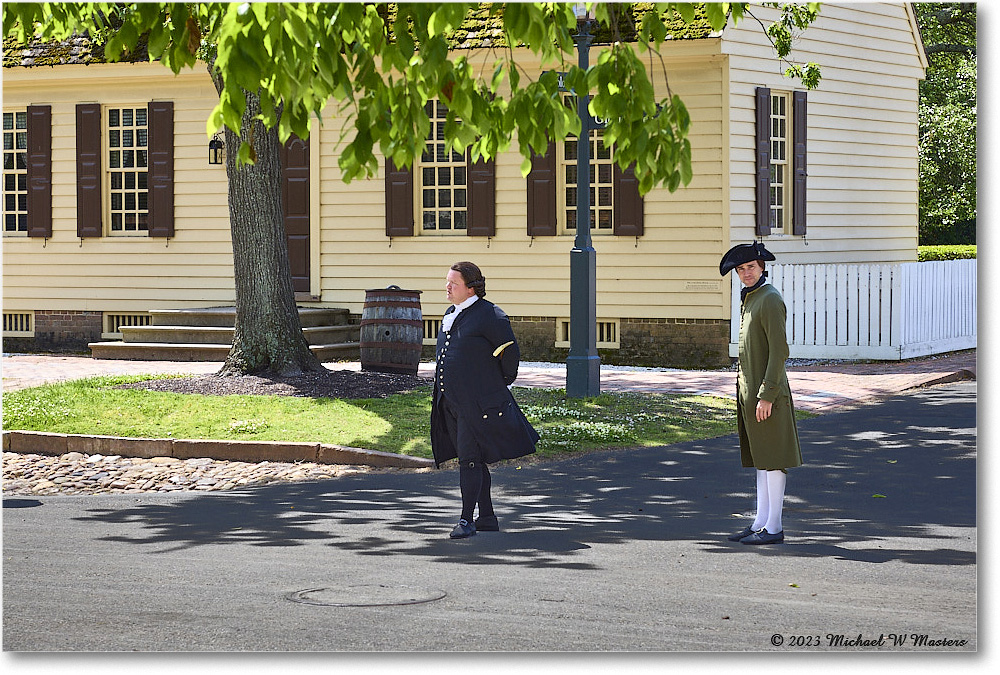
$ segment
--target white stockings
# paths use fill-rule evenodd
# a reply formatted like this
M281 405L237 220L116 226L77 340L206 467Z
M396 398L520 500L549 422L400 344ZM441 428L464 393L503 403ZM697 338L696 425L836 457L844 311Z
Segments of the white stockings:
M769 534L776 534L782 532L782 510L786 481L786 475L783 471L777 470L768 471L762 470L756 470L757 496L757 515L751 527L755 531L765 528Z

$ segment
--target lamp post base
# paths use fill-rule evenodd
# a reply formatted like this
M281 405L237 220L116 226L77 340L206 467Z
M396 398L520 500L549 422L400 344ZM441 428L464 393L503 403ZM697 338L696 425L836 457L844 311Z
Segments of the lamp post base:
M567 370L566 391L568 397L573 398L591 397L600 395L600 357L596 355L580 357L568 356L567 361Z
M570 350L567 360L567 370L566 391L568 397L579 398L600 395L600 359L596 347L596 252L592 246L577 247L570 251L571 290L570 309Z

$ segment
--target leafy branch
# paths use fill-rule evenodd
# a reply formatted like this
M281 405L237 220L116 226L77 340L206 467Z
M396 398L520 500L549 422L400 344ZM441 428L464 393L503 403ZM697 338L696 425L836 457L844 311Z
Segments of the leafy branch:
M661 17L669 11L691 25L696 19L696 6L685 2L658 3L640 18L635 46L625 41L620 31L621 7L612 3L588 3L598 25L610 29L614 42L601 48L587 71L568 64L578 20L568 3L496 3L489 11L507 37L506 56L496 59L488 81L467 55L454 52L448 41L476 5L472 3L404 3L392 6L354 3L8 3L4 5L4 32L21 40L63 40L76 32L91 31L105 42L105 55L112 62L131 52L145 39L151 60L158 60L175 72L207 62L219 90L219 100L206 123L209 135L224 127L240 135L249 94L261 102L256 119L268 128L277 128L282 143L293 134L307 139L312 118L322 123L329 102L353 121L353 134L340 151L338 159L344 181L376 176L381 168L376 148L398 166L410 166L423 150L430 123L425 107L428 101L439 98L449 106L444 132L448 148L492 159L507 150L516 134L525 175L533 154L543 152L549 142L581 133L579 118L563 104L555 65L563 70L567 89L592 92L590 113L608 120L604 139L616 145L615 160L623 170L635 163L642 193L662 184L671 191L691 180L690 116L681 99L671 91L660 47L669 35ZM802 30L817 17L818 3L782 6L782 18L764 31L782 60L786 60L795 31ZM704 15L715 32L748 14L746 3L704 3ZM655 50L662 64L668 95L659 99L636 51ZM786 73L813 89L820 80L816 64L789 65ZM534 79L514 56L515 43L537 57L544 71ZM240 138L239 161L254 161L252 139Z

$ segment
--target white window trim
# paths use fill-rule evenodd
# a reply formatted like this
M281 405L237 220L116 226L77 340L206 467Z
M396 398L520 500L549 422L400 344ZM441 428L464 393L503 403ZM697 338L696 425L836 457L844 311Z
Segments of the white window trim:
M597 159L598 142L603 142L604 131L600 129L590 129L591 144L590 163L592 168L591 185L595 191L590 203L590 209L593 214L599 200L601 184L597 182L598 166L605 163L611 167L611 182L603 185L611 188L611 205L602 208L611 211L611 227L601 229L598 225L600 218L596 215L589 232L593 236L606 236L613 235L615 231L614 215L615 203L614 145L610 149L610 156L606 159ZM566 212L569 208L566 204L566 193L569 186L566 180L566 166L576 166L577 159L566 160L566 143L577 143L578 136L569 135L556 148L556 228L560 235L576 236L576 222L570 228ZM564 94L563 99L564 103L576 110L576 97L570 94ZM577 190L579 195L579 176L577 176Z
M620 319L597 318L598 337L596 348L607 349L620 349ZM566 317L556 318L556 338L554 346L558 348L571 348L569 330L570 318ZM606 337L613 337L613 340L601 339L602 334Z
M769 140L771 147L770 158L771 166L779 165L783 167L784 180L780 183L783 197L781 205L781 222L774 222L771 227L770 236L792 235L792 223L794 184L794 168L792 163L793 141L793 119L792 108L793 104L791 91L776 91L772 90L769 105ZM773 134L775 117L774 110L774 103L777 98L784 99L784 138L778 138ZM784 144L784 158L780 161L776 159L774 150L776 139ZM776 184L769 178L769 219L773 213L774 208L771 202L771 195Z
M142 312L138 313L112 312L105 312L103 316L103 324L102 339L122 339L121 326L147 326L152 325L152 316L148 313Z
M35 336L34 325L34 311L12 311L3 313L5 328L2 333L2 337L26 337L31 338ZM27 326L27 330L6 330L6 327L12 323L22 323L21 319L23 319Z
M426 346L436 346L437 342L437 337L443 317L423 315L423 337L422 344Z
M148 238L151 214L148 208L150 160L149 134L149 105L147 101L140 103L125 103L107 104L102 106L102 163L103 167L102 190L102 200L103 216L105 220L104 232L105 236L119 238ZM111 150L110 139L112 129L110 125L110 109L129 109L134 110L139 108L147 110L146 124L147 140L145 148L147 156L147 161L145 169L147 174L147 186L146 190L147 198L147 230L112 230L113 213L112 208L112 192L111 181L112 171L125 171L125 167L117 167L113 169L110 165L110 154Z
M611 183L600 184L596 181L597 175L590 176L594 192L590 206L592 214L597 205L601 187L609 187L611 192L611 205L599 208L611 211L611 228L598 228L599 218L595 216L595 221L590 230L592 236L610 236L614 234L614 148L611 146L609 159L596 159L598 143L603 139L603 130L595 129L590 131L592 145L590 163L594 169L593 173L599 173L598 165L605 164L611 167ZM570 135L556 147L557 197L557 231L562 235L576 236L575 222L573 227L569 228L567 213L567 192L569 185L566 178L567 166L576 166L577 159L565 160L565 145L571 142L575 144L578 140L577 136Z
M451 150L447 161L439 162L435 159L427 163L423 162L423 153L415 158L413 165L414 196L415 230L419 236L437 236L441 237L460 236L467 236L469 224L468 216L469 192L469 181L467 155L463 152L461 161L454 159L455 150ZM455 168L462 167L465 171L465 208L466 220L465 227L456 229L453 221L451 229L438 229L430 230L424 228L424 169L433 167L436 175L440 175L439 168L449 167L453 179ZM437 124L445 121L434 114L430 119L432 135L436 130ZM438 202L440 183L435 179L435 206L433 210L437 211L441 208ZM451 198L454 203L455 184L453 180L448 188L451 192ZM454 215L456 210L462 208L451 205L450 209ZM435 113L438 100L433 99L427 103L435 105ZM435 144L443 142L442 140L434 139Z
M27 238L28 234L27 229L23 230L8 231L6 228L6 204L4 202L3 213L3 236L13 238ZM24 113L27 121L27 108L13 108L11 109L3 109L3 114L12 114L14 117L14 128L12 131L15 136L14 150L16 150L16 139L17 131L16 124L17 114ZM18 170L15 161L15 166L12 170L3 169L3 179L6 183L6 178L9 174L15 176L15 183L17 182L17 176L25 175L25 185L27 182L27 167L23 170ZM15 185L15 195L25 194L25 199L27 199L27 190L23 193L17 189ZM26 163L27 165L27 147L24 151ZM25 137L27 139L27 128L24 129ZM6 190L3 191L5 202L6 202ZM20 210L16 210L14 214L21 214ZM8 133L8 130L3 130L4 134Z

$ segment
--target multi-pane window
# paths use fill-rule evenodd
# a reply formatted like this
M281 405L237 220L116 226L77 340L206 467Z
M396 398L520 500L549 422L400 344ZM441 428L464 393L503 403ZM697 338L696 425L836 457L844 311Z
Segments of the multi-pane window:
M27 234L27 112L23 111L3 112L3 206L4 234Z
M770 228L781 233L787 229L788 207L788 199L791 193L789 182L791 175L788 152L789 145L789 95L782 93L772 93L771 98L770 131L771 146L770 167Z
M602 130L591 130L590 135L590 226L594 232L612 233L613 219L614 186L613 179L613 159L611 147L604 144ZM565 215L564 228L570 231L575 231L577 223L578 188L578 141L576 137L567 136L563 144L563 151L560 155L560 172L564 179L563 200L562 211Z
M612 148L603 143L603 129L591 129L590 134L590 225L593 232L612 233L613 227L614 181L613 158ZM563 230L575 232L577 224L577 210L579 190L578 163L578 136L567 136L563 143L562 152L558 153L560 174L563 179L560 209L563 219ZM566 95L563 103L574 111L578 108L576 96Z
M108 136L108 162L111 234L140 234L148 232L148 126L147 107L109 108L107 112Z
M444 102L433 100L427 103L427 111L431 124L430 130L417 172L419 183L417 192L421 200L420 212L423 232L462 233L467 232L467 166L465 154L453 151L449 152L446 147L444 130L448 109Z

